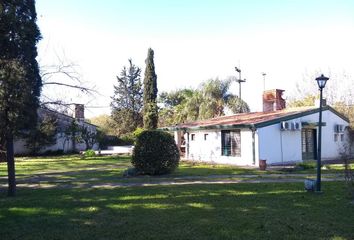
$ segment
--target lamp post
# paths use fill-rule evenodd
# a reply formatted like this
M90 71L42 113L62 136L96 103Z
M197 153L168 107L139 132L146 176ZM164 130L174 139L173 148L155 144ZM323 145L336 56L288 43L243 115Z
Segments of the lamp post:
M322 74L321 76L316 78L320 92L320 98L319 117L319 124L318 141L318 145L317 164L317 175L316 188L316 192L321 192L321 147L322 135L322 112L323 98L322 100L323 88L325 87L326 83L329 79L330 78L326 77Z
M241 100L241 83L246 82L246 79L242 80L241 77L241 69L240 69L236 67L235 68L236 72L240 73L239 74L239 78L235 81L239 83L239 97Z

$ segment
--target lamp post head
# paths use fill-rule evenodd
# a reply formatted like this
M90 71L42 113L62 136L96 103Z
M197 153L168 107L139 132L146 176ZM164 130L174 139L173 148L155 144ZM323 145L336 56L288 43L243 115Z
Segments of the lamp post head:
M328 77L325 77L322 73L321 76L316 78L316 80L320 89L323 89L325 87L326 83L329 79Z
M241 71L242 70L236 67L235 68L236 72L239 72L240 74Z

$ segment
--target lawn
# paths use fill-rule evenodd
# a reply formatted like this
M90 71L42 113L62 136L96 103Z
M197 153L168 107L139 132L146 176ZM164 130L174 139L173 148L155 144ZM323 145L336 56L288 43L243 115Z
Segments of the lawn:
M21 189L15 199L6 198L3 193L0 198L0 235L2 239L120 239L285 239L354 239L354 207L345 196L345 190L342 183L325 183L323 194L319 195L303 192L303 184L243 184L174 186L130 187L111 189Z
M6 198L6 189L0 187L0 239L138 239L312 239L354 239L354 205L348 197L344 182L323 182L323 195L303 192L303 183L218 184L167 186L101 188L92 188L88 185L79 187L43 188L19 188L16 198ZM79 181L86 182L97 181L106 182L122 180L121 174L130 164L130 157L100 157L85 159L74 156L26 159L17 159L17 171L20 180L26 180L26 176L55 176L56 181L68 179L74 182ZM221 174L259 172L255 169L245 169L227 166L183 163L175 175L193 174L193 168L198 174L217 173ZM5 163L0 163L0 176L5 176ZM125 179L125 181L134 181L137 179Z
M130 156L107 156L82 158L82 156L74 155L68 156L50 157L26 157L16 158L16 172L17 178L20 183L29 179L39 179L41 183L52 182L63 182L63 181L82 184L86 181L100 183L104 182L108 183L117 182L130 182L153 181L160 181L167 178L167 179L186 176L193 177L215 175L244 174L253 174L258 175L266 173L257 169L242 168L234 166L224 165L215 165L187 162L181 162L179 168L172 174L156 178L147 176L141 176L137 178L123 178L123 173L127 168L131 167ZM6 163L0 163L0 184L6 182L6 179L1 178L6 176ZM269 171L273 173L277 171Z

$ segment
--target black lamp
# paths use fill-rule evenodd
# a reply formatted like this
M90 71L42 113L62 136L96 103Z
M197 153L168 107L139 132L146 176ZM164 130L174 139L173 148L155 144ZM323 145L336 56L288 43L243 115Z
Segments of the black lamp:
M319 124L318 141L318 145L317 164L317 175L316 188L316 192L320 193L321 191L321 154L322 130L322 111L323 99L322 94L324 86L325 88L326 82L330 79L322 74L321 76L316 78L316 80L318 84L320 92L320 97L319 116Z

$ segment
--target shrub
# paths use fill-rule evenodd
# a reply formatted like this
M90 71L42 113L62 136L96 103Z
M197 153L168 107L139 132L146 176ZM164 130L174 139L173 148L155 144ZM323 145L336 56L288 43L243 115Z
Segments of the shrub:
M84 155L86 156L84 157L92 157L96 156L96 154L94 150L90 149L90 150L85 151Z
M315 161L308 161L304 162L301 162L296 164L296 168L303 170L314 169L316 169L317 165L317 162Z
M127 138L120 138L116 136L106 135L102 134L102 135L99 140L100 149L105 149L109 146L119 146L132 145L133 141Z
M137 139L140 134L146 130L142 128L137 128L133 133L135 143Z
M132 161L133 166L137 169L137 171L143 174L154 175L159 175L173 172L178 166L180 157L178 148L172 136L166 132L153 130L147 130L142 132L138 135L135 147L133 152Z

